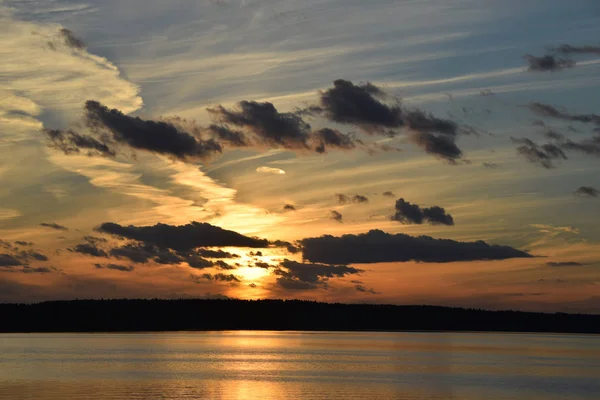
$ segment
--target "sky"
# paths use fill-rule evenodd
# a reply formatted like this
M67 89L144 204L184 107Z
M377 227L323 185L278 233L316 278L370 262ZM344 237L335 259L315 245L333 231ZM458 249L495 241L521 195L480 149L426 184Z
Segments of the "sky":
M30 302L82 298L278 298L344 302L447 305L495 309L600 313L600 181L598 177L600 146L600 3L592 0L455 0L344 0L89 0L0 0L0 302Z

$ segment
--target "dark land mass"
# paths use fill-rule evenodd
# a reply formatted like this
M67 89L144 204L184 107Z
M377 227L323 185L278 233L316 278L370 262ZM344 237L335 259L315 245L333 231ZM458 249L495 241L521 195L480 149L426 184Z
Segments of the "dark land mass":
M33 304L0 304L0 332L106 332L220 330L282 330L333 331L487 331L573 333L600 333L600 315L569 314L559 313L554 314L508 311L491 311L431 306L408 306L353 304L334 304L294 300L214 300L200 299L178 300L90 300L56 301Z

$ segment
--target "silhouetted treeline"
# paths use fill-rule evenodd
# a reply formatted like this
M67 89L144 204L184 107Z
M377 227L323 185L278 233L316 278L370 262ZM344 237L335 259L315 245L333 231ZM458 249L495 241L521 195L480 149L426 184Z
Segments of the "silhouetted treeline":
M156 300L82 300L47 302L36 304L0 304L0 332L78 332L101 331L169 331L192 330L323 330L336 331L349 330L394 331L413 330L544 332L571 333L600 333L600 315L565 314L561 313L552 314L506 311L493 311L427 306L406 306L351 304L333 304L293 300L261 300L257 301L235 300Z

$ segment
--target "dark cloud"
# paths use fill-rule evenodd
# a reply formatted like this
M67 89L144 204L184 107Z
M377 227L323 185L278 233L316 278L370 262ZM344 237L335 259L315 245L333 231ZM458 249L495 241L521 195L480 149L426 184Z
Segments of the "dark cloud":
M59 225L55 223L41 223L40 226L46 227L57 230L63 231L67 231L69 230L67 227Z
M456 123L450 120L442 119L437 118L420 110L411 110L413 111L406 112L404 116L404 120L408 128L414 131L420 132L435 133L454 137L458 135L459 131Z
M291 243L286 241L277 240L272 242L271 241L272 246L277 247L281 247L286 248L286 249L289 253L294 254L299 252L299 250L296 246Z
M220 273L216 274L212 274L192 275L193 281L197 283L202 280L215 281L235 283L241 282L239 278L232 274L227 275L225 274Z
M383 196L388 197L395 197L395 194L393 192L389 191L386 191L382 193Z
M588 155L593 156L600 157L600 136L596 136L591 138L584 140L580 142L576 142L569 140L560 143L561 148L568 151L576 151Z
M366 196L357 194L353 196L349 196L341 193L336 193L334 196L339 204L347 204L351 202L353 203L360 204L368 203L370 201L369 200Z
M436 134L429 132L413 132L409 137L412 142L423 149L426 153L431 154L439 158L444 159L454 164L456 160L462 157L462 150L456 145L454 136Z
M355 288L358 292L365 293L376 294L380 294L374 290L375 289L365 287L361 284L357 284L356 283Z
M118 259L126 258L136 263L146 263L151 260L159 264L178 264L184 261L186 255L182 256L175 253L168 249L160 247L150 243L145 243L128 243L122 246L110 250L110 255Z
M384 96L383 90L370 83L356 85L347 80L339 79L334 82L334 86L320 93L320 106L311 108L310 113L315 114L324 114L329 120L339 123L356 125L369 133L386 133L390 135L395 134L389 131L390 128L397 128L403 125L401 109L399 105L387 105L376 98Z
M528 162L536 164L548 169L555 168L554 161L567 158L563 150L555 144L549 143L543 145L539 145L527 138L510 138L516 146L517 145L516 149L518 154L522 155Z
M21 266L23 265L23 261L10 254L0 254L0 267L8 267Z
M361 204L368 203L369 201L369 200L366 196L360 195L357 194L352 197L352 202L354 203Z
M65 155L82 154L90 156L115 157L116 153L115 150L111 149L108 145L93 137L88 135L78 133L72 130L65 130L67 131L48 129L44 129L43 132L50 141L49 147L52 148L63 151Z
M95 264L96 269L107 269L114 270L122 272L131 272L135 270L136 269L132 266L125 266L117 264L107 263L109 264Z
M487 163L487 162L482 164L485 168L492 169L496 169L500 167L500 165L495 163Z
M104 238L91 236L85 236L83 239L87 242L93 244L103 244L108 242L108 240Z
M404 224L422 224L424 221L434 225L441 224L451 226L455 224L452 216L446 213L445 209L437 206L426 208L422 208L418 205L405 201L402 197L396 201L395 208L395 213L391 218L392 220L400 222Z
M248 256L253 257L262 257L263 255L264 254L260 251L256 251L258 252L250 252L249 251Z
M600 192L596 189L592 187L588 186L582 186L573 192L576 196L585 197L593 197L595 198L600 196Z
M232 270L237 268L221 260L219 260L214 263L214 267L215 267L221 270Z
M531 111L537 115L551 118L584 123L592 123L600 125L600 115L594 114L572 114L566 111L562 111L551 105L543 103L537 102L533 102L528 105L528 107Z
M259 268L268 269L272 267L271 265L265 262L256 262L254 265L254 266Z
M218 259L226 259L239 258L240 256L236 254L231 253L221 250L202 249L198 249L196 252L199 256L204 257Z
M568 261L564 261L566 262L548 262L547 261L546 266L553 267L568 267L582 266L586 265L578 262Z
M77 245L73 248L69 249L69 251L90 256L108 258L108 253L94 244L90 243L82 243Z
M572 60L564 58L556 57L553 55L535 56L528 54L523 57L528 62L528 71L553 71L571 67L575 66L575 62Z
M80 39L76 37L74 33L70 30L65 28L61 28L59 32L60 34L63 38L66 45L72 48L79 50L84 50L86 47L85 43Z
M331 210L330 213L330 219L334 220L341 223L343 222L343 215L337 211L333 210Z
M238 130L234 130L224 125L218 125L212 124L207 128L207 132L214 138L222 142L225 142L231 146L236 147L246 147L251 145L251 143L247 137L244 132Z
M564 44L559 46L551 48L550 51L558 53L567 54L593 54L600 55L600 46L573 46L568 44Z
M192 256L186 258L186 261L191 268L198 269L203 269L210 268L214 266L214 263L211 261L203 258L196 255L192 255Z
M23 259L29 260L31 259L39 261L48 261L48 257L45 255L33 250L27 250L25 251L20 251L19 256Z
M344 235L340 237L336 237L329 235L301 240L303 252L303 258L309 261L330 264L346 264L413 261L442 263L446 262L484 260L495 260L532 257L529 253L506 246L490 245L482 241L470 242L462 242L446 239L436 239L426 236L415 237L403 234L389 234L379 230L372 230L367 233L356 235Z
M236 247L265 248L269 246L269 242L266 240L242 235L238 233L205 223L193 222L189 224L180 226L176 226L164 224L157 224L153 226L122 226L115 223L109 222L103 224L96 229L100 232L107 233L118 237L122 237L156 245L162 248L168 248L179 251L188 251L195 248L202 247Z
M276 275L281 276L277 280L277 284L285 289L296 290L303 290L314 289L320 287L326 288L327 282L330 278L339 278L363 272L362 270L344 265L330 265L306 263L302 263L285 259L274 272Z
M313 283L300 281L296 279L284 277L278 277L276 280L276 284L280 287L287 290L297 290L301 291L306 290L312 290L317 289L323 287Z
M332 148L346 150L353 150L356 146L355 142L352 138L351 135L342 133L337 130L328 128L324 128L311 133L311 138L315 145L315 151L319 153L325 153L328 148Z
M290 204L285 204L283 208L284 211L296 211L296 207L294 205Z
M59 273L63 271L53 267L32 267L26 266L21 269L15 272L19 272L27 274L38 273L44 274L49 273Z
M220 105L214 108L209 108L208 111L219 121L248 129L254 135L263 143L275 147L279 147L290 149L308 148L308 141L310 137L310 124L304 121L301 116L293 113L282 113L278 112L274 105L268 102L242 101L238 103L239 109L235 110L227 109Z
M85 105L86 117L86 123L88 127L102 137L114 142L128 145L133 149L144 150L159 154L168 155L184 161L188 159L205 159L223 151L219 143L212 139L204 140L180 129L174 124L164 121L144 120L138 117L127 116L117 109L111 109L96 101L87 101Z
M346 195L341 193L336 193L334 196L339 204L346 204L350 202L350 198Z
M31 246L35 243L24 241L16 241L15 243L16 245L25 246Z

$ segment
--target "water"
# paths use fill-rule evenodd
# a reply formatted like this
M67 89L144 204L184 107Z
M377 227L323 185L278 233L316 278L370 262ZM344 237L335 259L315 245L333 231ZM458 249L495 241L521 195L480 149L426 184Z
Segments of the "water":
M0 334L0 400L33 399L40 400L59 399L138 400L155 399L294 399L342 399L347 400L396 399L533 400L566 399L600 399L600 337L571 335L432 333L221 332L204 333L88 334Z

